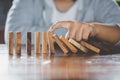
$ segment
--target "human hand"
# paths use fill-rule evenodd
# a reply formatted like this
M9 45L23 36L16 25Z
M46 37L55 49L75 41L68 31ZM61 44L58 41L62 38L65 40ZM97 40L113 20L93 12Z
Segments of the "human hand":
M53 32L54 30L61 27L69 29L68 30L68 32L67 32L65 37L68 39L71 38L77 41L79 41L83 39L84 40L86 40L90 37L92 37L96 35L96 31L95 26L90 23L86 23L78 21L61 21L54 24L54 25L50 27L49 31Z

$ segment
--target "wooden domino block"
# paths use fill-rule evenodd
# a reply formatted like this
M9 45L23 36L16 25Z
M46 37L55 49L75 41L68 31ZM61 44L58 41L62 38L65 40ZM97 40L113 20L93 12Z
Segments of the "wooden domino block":
M40 32L35 32L35 50L36 56L39 56L40 54Z
M13 55L14 43L14 36L13 32L9 32L8 36L9 34L9 43L8 41L9 49L9 55Z
M17 56L21 56L21 32L16 32L16 54Z
M78 48L85 53L89 52L88 51L87 48L86 48L80 44L76 41L72 39L69 39L70 44L71 43Z
M63 43L55 33L53 36L57 43L64 53L65 54L67 54L69 52L65 45Z
M42 53L47 53L47 32L42 32Z
M73 53L77 53L78 50L66 39L64 38L66 37L62 36L60 38L64 43L65 44L68 46Z
M48 32L49 43L50 53L55 53L54 45L53 36L52 32Z
M31 56L31 45L32 47L31 42L31 32L27 32L27 44L26 42L27 54L29 56Z
M91 45L84 41L80 41L80 44L93 51L97 53L100 53L100 49Z

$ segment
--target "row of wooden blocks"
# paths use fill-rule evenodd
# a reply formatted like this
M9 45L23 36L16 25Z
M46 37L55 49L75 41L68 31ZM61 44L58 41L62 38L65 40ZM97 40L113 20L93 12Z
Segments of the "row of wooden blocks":
M93 51L97 53L101 52L100 51L100 49L84 41L82 41L78 42L72 39L67 40L69 39L67 39L63 36L62 35L59 39L58 35L54 34L54 36L52 32L42 32L42 51L40 51L40 32L35 32L35 40L34 47L36 55L39 55L41 53L48 53L48 50L51 54L54 53L55 53L54 40L55 40L66 56L69 51L68 48L74 53L77 53L79 48L82 52L87 53L88 49ZM14 32L9 32L9 55L13 55L14 49L15 46L15 51L16 55L19 55L20 57L21 53L22 39L22 37L21 32L16 32L16 37L14 37ZM31 49L32 45L31 40L32 36L31 38L31 32L27 32L27 38L26 38L27 40L26 45L27 55L30 56L31 56ZM47 49L48 47L46 46L49 46L49 50Z

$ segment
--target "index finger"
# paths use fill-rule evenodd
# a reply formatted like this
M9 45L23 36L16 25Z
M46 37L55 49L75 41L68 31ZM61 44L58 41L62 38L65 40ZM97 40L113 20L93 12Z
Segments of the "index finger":
M53 32L55 29L63 27L61 28L67 28L68 29L70 25L72 22L73 21L61 21L54 24L54 25L50 27L49 31Z

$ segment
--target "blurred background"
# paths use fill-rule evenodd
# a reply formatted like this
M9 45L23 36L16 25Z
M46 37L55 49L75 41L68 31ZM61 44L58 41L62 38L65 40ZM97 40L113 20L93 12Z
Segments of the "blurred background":
M12 1L14 0L0 0L0 44L3 44L4 42L4 35L5 23L7 15L7 13L12 4ZM116 0L116 1L120 6L120 0Z
M0 44L4 43L4 35L5 23L7 15L7 13L12 4L12 1L14 0L0 0Z

